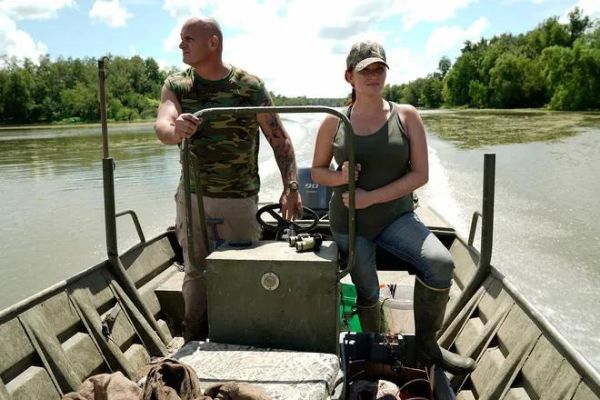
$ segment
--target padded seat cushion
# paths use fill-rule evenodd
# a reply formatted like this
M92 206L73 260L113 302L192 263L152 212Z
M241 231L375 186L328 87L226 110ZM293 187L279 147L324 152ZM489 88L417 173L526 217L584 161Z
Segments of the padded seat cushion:
M319 400L329 398L337 379L341 372L337 356L333 354L300 352L215 343L192 341L183 346L173 357L193 367L198 376L203 390L216 383L231 381L238 382L245 382L262 387L272 399L293 400Z

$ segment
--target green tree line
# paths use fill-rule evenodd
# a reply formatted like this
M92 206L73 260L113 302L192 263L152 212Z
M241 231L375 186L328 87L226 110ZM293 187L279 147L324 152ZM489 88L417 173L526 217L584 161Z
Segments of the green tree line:
M547 107L554 110L583 110L600 109L600 21L591 21L578 7L568 14L568 23L560 23L558 17L549 18L527 33L516 35L504 34L474 43L467 41L453 66L446 56L440 60L438 70L425 77L400 85L386 85L384 95L388 99L421 107L435 108L439 107L512 108Z
M22 62L3 56L0 59L0 87L0 123L6 124L68 122L94 122L99 120L97 60L92 58L77 59L67 58L59 58L52 62L47 55L41 57L38 64L28 59ZM137 55L130 58L110 57L110 62L106 63L108 101L106 114L111 121L129 121L154 118L159 102L161 88L166 76L174 71L161 70L154 58L143 59ZM275 105L318 105L339 106L345 99L327 98L287 97L271 93Z
M5 56L0 58L0 65L5 65L0 70L0 123L29 123L99 121L97 60L92 58L76 59L67 59L59 58L52 62L48 56L41 57L37 65L27 58L22 64ZM160 91L168 71L161 71L156 61L151 58L143 59L137 55L130 58L111 57L106 69L108 98L107 115L110 120L127 121L154 117L159 103Z
M454 64L445 56L439 61L438 70L426 76L407 83L385 85L384 96L390 100L428 108L451 107L499 108L546 107L557 110L581 110L600 109L600 20L591 21L578 7L568 14L568 22L562 24L557 17L549 18L527 33L516 35L507 33L477 42L466 42ZM91 58L50 60L49 56L41 57L37 64L27 59L22 62L0 55L0 123L5 124L92 121L99 121L98 101L97 60ZM161 70L154 58L129 57L111 57L107 66L108 118L117 121L127 121L154 118L158 104L162 82L171 71ZM344 104L344 99L324 98L290 97L272 94L275 105L321 105L338 106Z

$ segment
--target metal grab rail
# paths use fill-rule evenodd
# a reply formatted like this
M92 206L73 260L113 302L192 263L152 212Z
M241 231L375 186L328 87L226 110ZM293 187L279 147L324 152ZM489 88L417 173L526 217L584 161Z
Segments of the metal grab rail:
M136 230L141 243L145 243L145 237L140 223L136 213L132 210L125 210L118 213L116 213L115 217L117 218L126 215L131 215Z
M170 341L160 328L154 316L147 305L143 301L135 285L127 273L119 257L117 241L116 218L114 184L114 170L115 166L114 161L109 155L109 147L107 123L107 114L105 82L106 78L105 73L105 58L101 58L98 62L99 95L102 134L103 144L103 177L105 220L106 241L108 260L115 274L123 284L124 289L152 327L157 333L165 345ZM162 346L163 355L166 355L166 347Z
M482 220L481 237L481 248L478 266L474 275L464 288L459 297L450 310L447 312L441 332L444 332L455 318L463 307L474 294L478 288L489 274L491 269L491 260L493 244L494 196L495 198L495 154L484 154L484 174L483 185L482 214L476 211L473 216L469 238L469 246L473 243L478 215L481 215Z
M354 132L349 119L345 114L331 107L319 106L262 106L260 107L235 107L209 108L198 111L192 114L199 118L214 115L255 115L261 113L327 113L340 118L346 129L345 141L348 147L349 176L354 176L355 172L354 137ZM347 265L339 274L339 279L350 273L354 266L355 256L355 183L351 178L348 183L349 199L348 215L349 219L349 248ZM181 156L185 195L186 221L191 221L191 200L189 160L189 139L184 139L182 143ZM197 199L201 226L206 243L208 249L206 226L202 196L197 194ZM187 235L188 243L193 243L193 235L191 224L187 223ZM195 259L195 254L188 253L190 261L197 270L202 270ZM196 190L201 194L202 192L199 180L199 174L196 172Z

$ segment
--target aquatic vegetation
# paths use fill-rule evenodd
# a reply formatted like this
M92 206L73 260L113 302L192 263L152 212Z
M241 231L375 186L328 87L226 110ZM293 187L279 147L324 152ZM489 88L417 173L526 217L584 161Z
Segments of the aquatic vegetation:
M422 111L422 116L429 134L437 135L440 139L451 141L460 148L471 149L487 146L545 141L556 141L576 135L584 128L591 128L600 129L600 113L560 112L527 109L523 110L449 110Z

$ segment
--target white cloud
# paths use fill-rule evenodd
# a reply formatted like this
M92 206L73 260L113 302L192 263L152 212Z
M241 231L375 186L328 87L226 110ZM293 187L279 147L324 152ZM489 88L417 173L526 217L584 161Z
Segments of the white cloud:
M549 0L503 0L502 4L513 5L511 4L524 3L530 3L538 5L542 4L548 1Z
M27 32L19 29L15 21L22 20L37 20L50 19L56 17L59 10L65 8L76 7L75 0L47 0L43 1L35 0L0 0L0 55L4 55L22 60L28 58L35 62L42 55L47 53L47 47L43 42L35 41L31 35Z
M321 38L323 27L331 26L331 20L352 21L373 18L366 15L368 7L362 11L341 1L323 2L317 7L315 1L298 1L267 0L263 3L230 0L208 1L199 6L197 2L190 2L182 0L165 0L164 7L178 20L176 25L165 42L165 49L176 51L179 40L179 32L184 19L193 15L212 15L226 31L234 33L224 37L224 59L261 77L267 84L269 90L290 96L299 95L322 96L344 96L350 91L343 77L346 51L358 36L383 37L365 25L360 33L352 32L344 34L344 40L338 40L335 36L328 38ZM372 3L363 3L375 6L380 2L372 0ZM307 93L307 87L313 88L311 93ZM339 16L333 20L330 16L335 14Z
M121 27L126 25L127 19L131 18L132 16L125 7L121 5L119 0L96 0L89 12L89 18L96 19L112 27Z
M169 14L179 20L180 20L194 16L202 16L201 10L214 5L215 0L163 0L163 9L169 12Z
M313 0L307 5L305 1L297 0L292 0L289 4L286 17L295 24L298 29L298 34L303 34L306 29L312 30L318 34L319 38L326 39L342 40L369 31L378 22L389 15L385 13L386 6L391 6L391 0L365 0L358 2L350 2L339 0L318 2Z
M442 22L453 17L457 10L464 8L476 0L448 0L444 1L432 0L421 0L419 1L407 1L395 2L391 13L401 15L405 32L411 29L420 22Z
M34 61L38 61L39 57L47 52L46 46L41 42L37 42L27 33L17 28L17 27L14 21L8 17L0 13L0 55L5 55L19 59L29 58Z
M377 40L385 45L390 63L389 82L400 83L426 75L435 69L439 60L432 55L416 54L401 44L402 38L397 35L403 21L405 31L422 22L439 22L453 17L456 11L469 5L473 0L448 0L442 4L432 0L413 2L394 0L363 0L359 2L343 0L267 0L263 1L213 0L164 0L163 7L174 19L175 25L163 45L167 51L178 52L179 34L183 21L192 16L212 16L221 24L225 32L224 45L224 59L263 78L271 91L289 96L301 95L325 97L339 97L347 95L350 89L344 79L345 57L352 43L358 40L367 39ZM398 20L397 26L390 27L389 21ZM475 28L467 28L463 34L468 34Z
M388 64L390 67L387 77L387 82L393 84L406 83L419 77L423 77L430 73L436 68L437 63L438 62L432 59L427 59L422 53L414 54L410 49L404 48L392 48L386 52Z
M268 1L262 5L253 4L246 2L237 3L232 0L222 0L215 6L214 15L224 26L239 32L235 36L224 39L224 56L226 60L263 78L271 91L289 96L304 95L319 97L346 96L350 89L343 77L345 65L345 54L354 38L350 35L343 40L321 37L322 28L326 27L336 9L336 4L331 5L329 1L323 2L322 7L315 7L303 1L293 0L288 2L278 1ZM339 20L345 20L355 9L340 6ZM249 15L253 15L251 27L246 22ZM230 11L235 3L236 12Z
M176 51L180 42L180 32L183 21L176 24L171 30L169 34L165 40L164 39L163 46L164 50L169 51Z
M42 1L36 0L0 0L0 15L3 14L17 20L48 19L55 17L60 9L77 6L74 0L46 0Z
M163 59L155 59L159 66L159 69L164 70L170 70L173 68L178 68L181 66L176 65L171 61Z
M482 32L490 26L489 21L484 17L480 17L467 28L463 28L456 26L449 27L445 26L435 29L431 34L427 42L426 47L428 55L433 56L440 56L444 55L449 51L455 48L468 40L475 42L479 40L482 36Z
M185 20L193 16L200 17L210 15L202 10L212 9L216 1L214 0L163 0L163 9L167 11L171 16L175 18L175 23L168 36L163 43L163 48L168 51L176 51L180 40L180 30ZM240 3L245 5L245 1Z
M589 16L591 19L600 18L600 2L597 0L579 0L575 6L579 7L583 11L584 15ZM572 9L568 10L571 11Z

